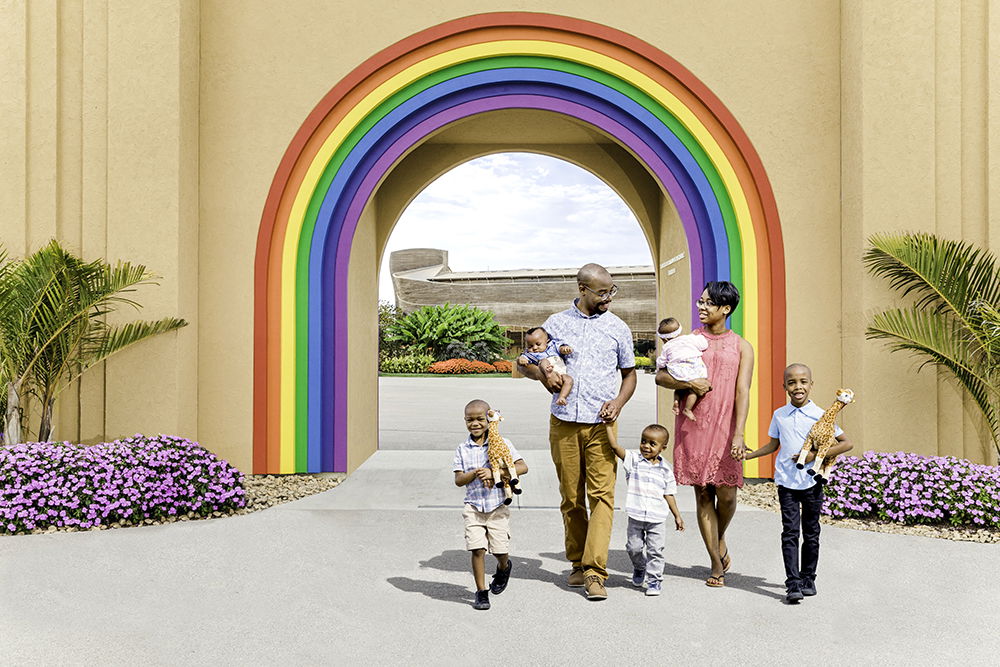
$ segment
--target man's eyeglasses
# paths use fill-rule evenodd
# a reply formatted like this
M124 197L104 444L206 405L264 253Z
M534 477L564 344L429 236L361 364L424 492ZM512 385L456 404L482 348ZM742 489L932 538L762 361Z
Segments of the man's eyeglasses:
M607 299L612 298L616 295L618 291L618 287L614 285L608 290L603 291L599 292L594 290L590 288L586 285L582 285L585 289L596 295L599 299L603 300Z

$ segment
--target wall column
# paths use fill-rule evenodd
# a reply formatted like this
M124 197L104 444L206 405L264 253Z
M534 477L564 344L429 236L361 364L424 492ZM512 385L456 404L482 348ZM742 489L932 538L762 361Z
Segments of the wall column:
M171 316L184 317L190 324L186 329L152 339L107 361L106 436L113 437L139 431L172 433L196 439L198 419L198 362L199 92L199 3L195 0L173 0L154 3L111 2L108 8L107 256L145 264L160 277L159 285L140 289L137 297L144 307L139 316L149 319Z

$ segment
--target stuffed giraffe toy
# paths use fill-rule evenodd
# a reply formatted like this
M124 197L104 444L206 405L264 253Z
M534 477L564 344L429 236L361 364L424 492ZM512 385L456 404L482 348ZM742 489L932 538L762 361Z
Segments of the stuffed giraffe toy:
M828 451L837 442L835 436L835 420L840 411L848 404L854 401L854 392L849 389L837 389L837 399L811 428L805 440L796 463L797 469L804 469L809 451L816 450L816 455L812 467L807 472L815 477L818 483L825 484L828 480L833 467L835 457L827 458Z
M504 419L497 410L489 410L487 416L488 422L487 445L487 455L493 474L494 485L498 488L503 488L505 492L504 504L509 505L512 501L512 494L521 494L514 461L508 446L499 433L499 423ZM501 475L505 469L509 477L509 483L505 483Z

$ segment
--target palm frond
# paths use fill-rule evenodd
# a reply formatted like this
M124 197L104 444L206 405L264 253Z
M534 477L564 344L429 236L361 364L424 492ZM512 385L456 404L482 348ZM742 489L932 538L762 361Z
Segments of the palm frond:
M1000 452L1000 392L983 363L984 352L978 340L971 336L964 325L952 318L944 319L934 311L913 306L907 309L893 309L873 316L866 331L866 338L883 340L892 351L907 351L923 359L920 367L932 365L948 369L968 392L982 412L989 426L995 444Z
M1000 276L996 259L991 253L968 242L942 239L930 234L917 233L913 234L878 234L869 239L870 247L863 257L864 264L873 275L886 278L893 289L901 291L904 296L914 294L917 307L933 309L938 312L949 311L960 319L970 318L970 305L975 299L1000 304Z
M73 355L79 367L76 373L71 374L55 394L60 393L88 369L118 352L149 337L186 327L189 323L183 319L167 317L157 321L136 321L112 327L106 327L102 336L92 336L82 342L78 355Z

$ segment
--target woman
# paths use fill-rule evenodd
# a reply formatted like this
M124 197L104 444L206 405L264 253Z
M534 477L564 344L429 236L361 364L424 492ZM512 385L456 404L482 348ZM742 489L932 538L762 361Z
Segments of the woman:
M709 380L677 381L664 368L657 372L656 383L668 389L693 391L702 396L694 408L695 421L678 414L675 424L674 466L677 483L694 486L699 529L711 560L711 575L705 582L710 587L724 587L724 575L731 565L725 532L736 510L736 489L743 486L742 461L746 452L744 429L749 407L749 396L753 365L753 347L727 327L727 320L739 303L739 292L731 282L708 282L696 305L702 327L693 331L707 337L709 344L702 357L709 371Z

